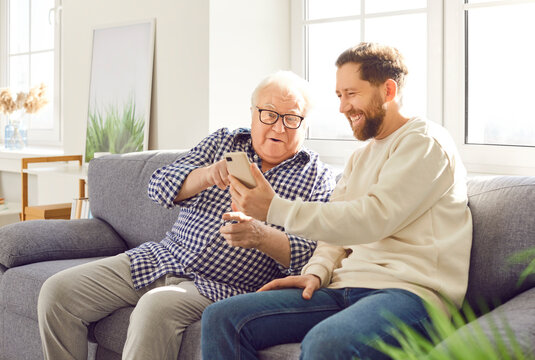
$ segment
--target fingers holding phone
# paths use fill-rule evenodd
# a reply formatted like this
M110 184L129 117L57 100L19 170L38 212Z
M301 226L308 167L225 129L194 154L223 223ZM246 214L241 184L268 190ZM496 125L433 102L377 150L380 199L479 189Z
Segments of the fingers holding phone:
M235 152L231 153L226 153L223 159L207 167L206 168L206 181L209 187L214 185L223 190L227 188L230 185L229 174L231 174L241 181L246 186L249 188L255 187L256 183L250 170L250 165L246 153L242 152Z
M265 178L261 171L255 164L251 164L247 162L247 170L246 174L241 174L240 178L233 174L234 170L229 165L230 181L230 192L235 209L255 218L262 221L266 219L268 210L275 193L270 184ZM250 185L255 184L254 187L245 185L246 180ZM227 161L227 163L233 163L234 159L231 161ZM245 177L251 176L249 180Z
M224 154L224 158L227 166L228 173L232 175L236 178L248 188L253 188L257 186L256 181L251 171L250 163L245 152L233 152Z

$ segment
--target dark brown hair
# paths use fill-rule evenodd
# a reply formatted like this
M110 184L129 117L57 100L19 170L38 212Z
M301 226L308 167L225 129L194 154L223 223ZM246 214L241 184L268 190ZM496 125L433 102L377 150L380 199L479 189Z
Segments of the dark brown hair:
M404 87L405 77L409 72L404 62L404 58L396 48L379 44L366 42L362 42L356 46L346 50L337 58L336 65L338 68L347 63L356 63L360 65L360 73L361 79L369 82L375 86L382 84L388 79L393 79L397 83L399 91Z

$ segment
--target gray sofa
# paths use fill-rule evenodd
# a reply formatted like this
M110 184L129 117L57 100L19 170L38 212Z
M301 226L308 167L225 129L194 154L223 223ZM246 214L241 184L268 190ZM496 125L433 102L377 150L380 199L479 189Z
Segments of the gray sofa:
M30 360L42 358L38 329L36 307L40 287L47 278L60 270L122 252L145 241L161 239L174 222L180 209L167 210L150 201L147 196L148 179L155 169L173 161L183 154L178 151L159 152L149 151L134 154L112 155L92 160L89 166L88 180L91 208L94 218L87 220L38 220L4 226L0 230L0 360ZM494 310L478 319L485 331L492 334L492 318L506 319L524 351L535 354L535 276L530 275L520 288L515 285L525 265L508 265L507 258L512 254L535 246L535 177L511 177L471 178L468 185L470 204L474 221L474 233L467 300L476 306L481 298ZM97 323L91 324L89 339L90 356L99 359L119 359L126 334L131 308L122 308ZM200 359L200 324L196 323L188 328L184 337L179 359ZM298 359L300 344L288 344L265 349L261 354L261 359ZM508 330L498 322L498 331L504 333Z

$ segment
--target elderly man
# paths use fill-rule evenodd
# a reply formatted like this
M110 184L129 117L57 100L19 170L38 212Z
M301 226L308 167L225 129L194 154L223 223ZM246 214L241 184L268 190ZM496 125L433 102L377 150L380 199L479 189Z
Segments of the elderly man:
M423 333L428 316L424 304L425 300L442 308L444 296L460 306L466 291L472 234L471 214L467 205L465 170L451 138L442 127L419 117L408 118L402 115L400 100L407 69L399 52L395 48L368 43L362 43L341 54L337 61L336 93L340 100L340 112L344 113L357 139L370 141L354 152L328 204L311 203L300 199L293 201L276 195L257 169L253 168L258 187L249 190L231 178L231 194L238 209L255 218L285 227L287 231L320 241L314 254L300 275L275 280L263 287L259 293L240 295L209 306L203 314L202 333L202 354L207 359L256 359L258 349L283 343L301 342L302 359L385 359L371 344L377 340L396 345L392 332L392 316Z
M223 154L242 150L263 171L266 180L281 197L290 200L327 201L335 184L330 170L319 161L318 155L302 147L306 129L306 116L310 105L306 81L291 72L278 72L261 81L252 95L251 130L242 128L234 131L220 129L203 140L184 157L169 165L155 171L149 183L149 196L163 206L171 208L178 204L182 207L178 219L163 241L145 243L120 255L72 268L57 274L45 282L39 296L38 311L45 359L85 359L87 355L87 325L106 316L118 308L136 305L131 317L123 355L124 359L176 359L180 348L182 333L187 326L200 319L204 308L213 302L238 294L255 291L270 280L298 273L317 247L314 241L286 233L281 226L270 226L242 215L240 223L226 223L222 215L231 210L231 197L228 189L229 177Z

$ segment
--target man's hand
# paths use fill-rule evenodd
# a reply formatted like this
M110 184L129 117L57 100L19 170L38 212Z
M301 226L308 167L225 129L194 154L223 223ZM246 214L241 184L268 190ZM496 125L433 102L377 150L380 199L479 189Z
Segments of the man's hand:
M230 180L230 193L232 197L232 200L238 210L261 221L266 221L268 210L275 193L268 181L266 180L261 172L255 164L251 164L251 172L256 181L257 185L255 188L251 189L248 188L237 179L231 175L227 176Z
M221 227L220 232L227 242L232 246L236 246L244 248L260 248L263 240L267 239L266 232L267 226L255 219L240 212L230 212L223 214L222 218L226 221L238 221L238 223L228 224Z
M238 223L224 225L220 228L220 232L229 245L247 248L254 248L269 256L280 264L285 267L289 267L291 263L291 254L290 243L286 234L280 230L276 229L238 211L234 203L232 203L233 212L223 214L222 219L226 221L234 221Z
M284 278L276 279L268 283L259 289L258 292L272 290L287 288L303 288L302 296L304 300L309 300L312 296L315 291L319 289L321 284L319 277L311 274L306 274L308 275L290 276Z
M186 179L183 183L180 191L177 195L174 201L176 203L194 196L208 188L215 185L224 191L229 184L230 184L225 160L221 160L206 167L199 167L190 172Z
M226 187L230 185L229 174L227 168L226 162L224 159L204 168L205 172L204 177L205 177L205 181L208 185L208 187L215 185L222 190L226 189Z

